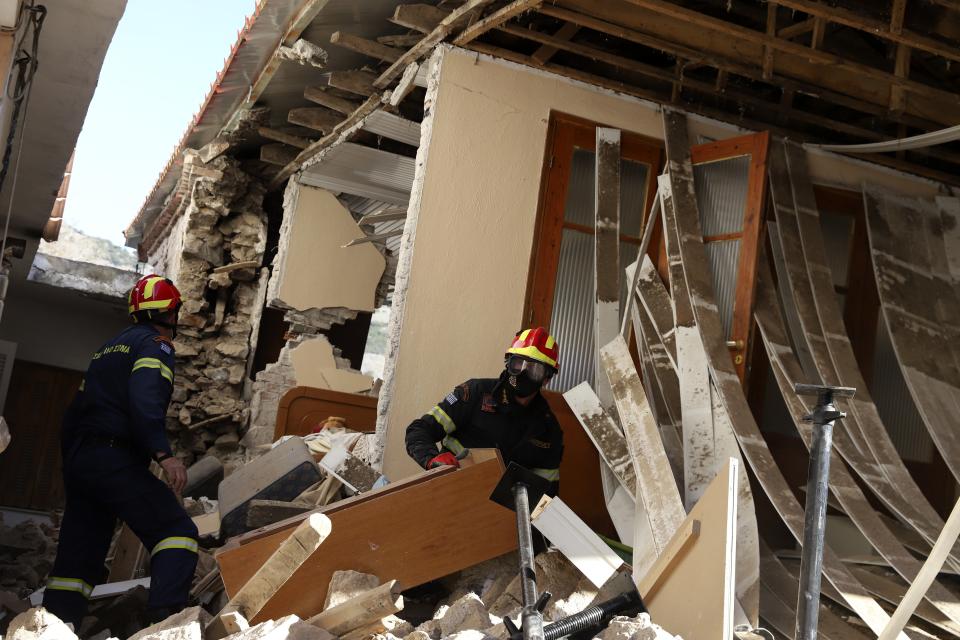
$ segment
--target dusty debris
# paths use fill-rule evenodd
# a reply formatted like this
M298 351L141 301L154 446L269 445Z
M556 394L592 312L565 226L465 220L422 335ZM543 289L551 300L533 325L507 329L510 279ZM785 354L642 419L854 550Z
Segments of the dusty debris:
M649 614L641 613L633 618L620 616L614 617L606 629L597 636L597 640L675 640L675 637L651 621Z
M13 527L5 526L0 514L0 589L9 590L19 597L25 597L43 585L43 580L52 567L56 552L57 530L51 525L30 520L24 521Z
M313 626L303 621L297 615L292 615L276 620L272 620L261 623L241 632L230 635L224 640L333 640L334 636L322 629Z
M282 59L292 61L302 65L308 65L323 69L326 65L328 54L324 49L313 43L303 39L299 39L291 46L280 46L277 51L277 56Z
M127 640L203 640L203 631L210 618L209 614L200 607L191 607L145 629L131 637Z
M37 607L25 611L12 620L7 630L7 640L77 640L77 636L72 630L70 626L42 607Z
M354 598L380 585L380 580L376 576L351 570L335 571L330 581L324 606L325 610Z
M479 596L469 592L451 605L440 620L440 630L443 638L449 636L460 631L474 629L486 629L496 624L497 620L492 619Z
M567 600L581 586L582 575L563 555L557 552L545 552L536 556L535 561L536 565L538 590L543 591L550 591L553 595L552 602ZM490 614L501 618L505 616L516 617L522 606L520 580L518 574L515 569L513 578L504 592L489 608Z

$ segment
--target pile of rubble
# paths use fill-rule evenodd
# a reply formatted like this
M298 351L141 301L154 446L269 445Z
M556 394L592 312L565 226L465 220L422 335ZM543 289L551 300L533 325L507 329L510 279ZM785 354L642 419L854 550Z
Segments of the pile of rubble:
M3 517L0 513L0 591L10 592L18 597L24 597L41 586L52 567L56 552L56 528L48 524L29 520L24 521L10 528L3 523Z
M208 453L226 462L235 461L240 447L239 428L246 418L246 404L243 399L252 331L260 319L253 317L265 290L266 273L260 273L266 242L266 216L263 210L264 187L261 182L243 171L237 160L221 155L204 165L204 177L195 181L180 224L184 225L181 250L172 247L164 268L173 275L184 299L176 342L178 362L175 388L168 414L168 426L173 440L179 443L178 453L187 463Z

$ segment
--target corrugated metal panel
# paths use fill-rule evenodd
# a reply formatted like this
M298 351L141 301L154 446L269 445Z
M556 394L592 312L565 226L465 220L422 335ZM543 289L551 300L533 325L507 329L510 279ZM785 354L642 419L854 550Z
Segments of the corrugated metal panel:
M879 313L874 356L873 377L870 386L870 390L881 417L900 456L906 460L929 462L933 457L934 445L922 421L907 387L893 349L883 315Z
M566 200L564 217L565 221L586 226L593 228L595 224L595 207L594 203L595 181L595 155L591 150L575 149L572 160Z
M415 160L410 158L353 143L345 143L331 150L320 163L310 166L300 177L301 183L328 189L335 192L343 192L375 199L394 204L404 205L408 203L415 171Z
M562 349L560 373L550 382L549 388L558 391L565 391L584 381L594 384L595 374L593 318L595 296L594 269L594 238L590 235L570 229L563 231L550 329L557 339Z
M831 271L831 275L835 286L847 286L848 272L851 247L851 237L853 229L854 219L848 215L842 215L821 211L819 216L827 257Z
M365 120L363 129L372 133L378 135L413 146L419 146L421 127L420 123L408 120L394 114L383 111L374 111Z
M740 239L730 240L711 242L705 245L711 268L712 279L725 337L730 338L736 292L740 245Z
M621 165L621 217L620 230L621 234L637 237L640 237L640 227L646 205L647 188L649 167L645 164L629 160L622 160ZM629 262L622 262L622 264L629 264Z
M743 218L746 207L750 159L749 155L713 162L694 165L695 188L700 211L703 234L708 237L742 231Z

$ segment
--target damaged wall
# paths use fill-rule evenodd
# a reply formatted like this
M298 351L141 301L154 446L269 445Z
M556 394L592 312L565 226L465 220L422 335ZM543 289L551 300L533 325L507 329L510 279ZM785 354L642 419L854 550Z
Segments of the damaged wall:
M385 267L384 256L370 244L344 248L345 244L364 235L347 209L329 192L290 180L284 195L284 216L275 260L267 292L267 306L285 311L285 320L289 323L288 340L277 361L258 373L252 387L250 428L243 440L243 445L252 448L272 442L279 400L293 386L307 386L353 393L369 392L373 383L372 379L350 368L350 364L322 333L333 326L356 318L358 312L373 312L376 292Z
M387 366L378 414L378 434L384 450L383 471L392 481L418 470L404 452L404 427L466 378L497 375L502 367L502 355L513 333L521 327L540 191L543 160L550 110L556 110L657 139L663 140L661 116L655 104L529 68L445 45L436 52L427 97L428 114L424 119L415 180L398 273ZM811 172L815 180L859 189L862 180L881 180L908 194L927 195L937 192L935 183L835 155L811 153ZM699 117L690 117L691 138L723 139L741 133L739 129ZM436 359L437 352L450 356Z
M262 296L258 275L266 242L266 217L261 206L265 190L260 181L241 171L238 161L221 155L205 166L215 172L194 182L189 199L181 216L164 240L148 257L150 262L175 281L184 299L176 342L177 354L176 382L168 416L168 429L177 452L188 459L202 456L209 451L227 460L238 449L239 429L246 415L243 397L254 322ZM194 431L185 428L192 424L221 416L222 419Z

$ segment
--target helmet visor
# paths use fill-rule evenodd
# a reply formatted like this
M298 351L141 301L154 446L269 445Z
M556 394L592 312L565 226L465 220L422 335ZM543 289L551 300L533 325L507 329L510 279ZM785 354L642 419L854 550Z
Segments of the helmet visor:
M517 355L511 355L507 360L506 369L512 375L518 375L525 372L528 378L535 382L541 382L547 378L550 372L550 368L545 364L541 362L527 359Z

